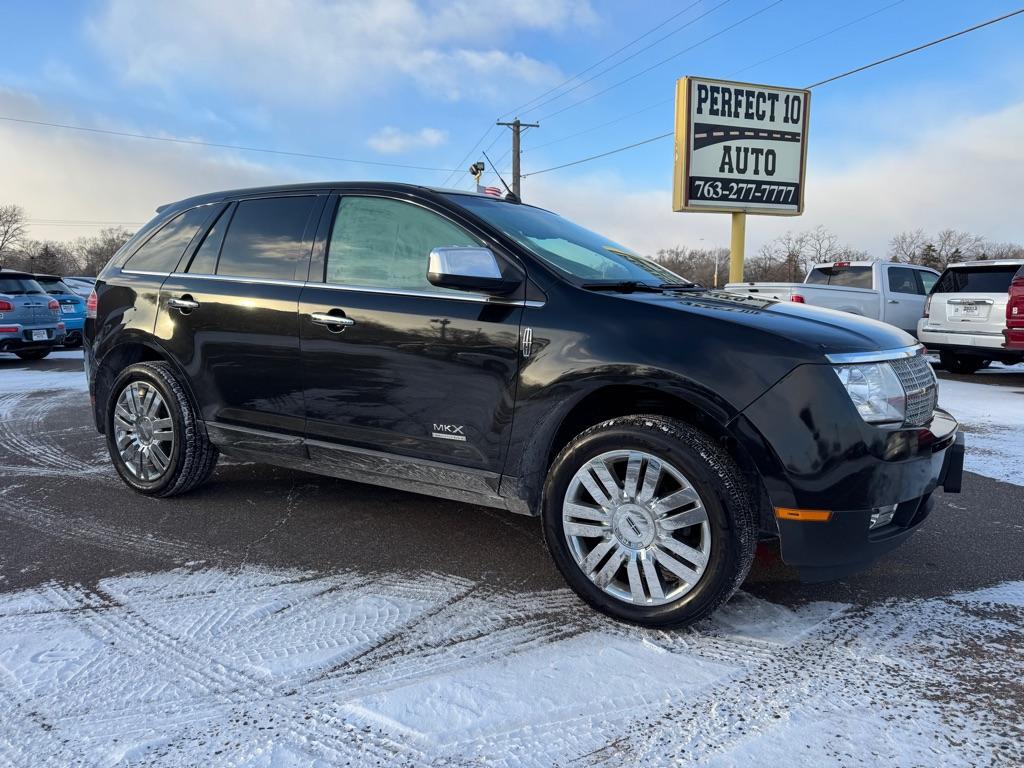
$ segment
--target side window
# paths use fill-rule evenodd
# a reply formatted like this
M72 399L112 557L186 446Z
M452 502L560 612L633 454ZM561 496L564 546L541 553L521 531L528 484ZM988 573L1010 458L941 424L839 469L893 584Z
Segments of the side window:
M308 258L310 249L303 246L303 235L316 198L311 195L239 201L224 238L216 271L219 275L293 280L297 263L304 257Z
M451 290L432 286L426 279L428 256L432 248L444 246L474 246L482 244L467 232L439 215L414 204L384 198L347 196L340 199L327 254L327 282L347 285L427 291L445 293Z
M205 221L211 210L208 206L201 206L184 212L172 219L153 235L125 264L125 269L165 272L173 271L184 251Z
M888 286L890 292L910 294L918 294L919 290L915 274L916 270L904 267L890 267L888 270Z
M931 272L921 270L917 270L917 274L922 284L922 290L925 295L929 294L937 281L939 276Z
M215 274L218 259L226 231L231 218L232 206L227 206L209 230L187 269L188 273L210 275Z

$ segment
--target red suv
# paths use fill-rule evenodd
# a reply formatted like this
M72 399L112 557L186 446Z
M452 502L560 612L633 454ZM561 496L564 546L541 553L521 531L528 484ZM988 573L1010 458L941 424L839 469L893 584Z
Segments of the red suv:
M1024 265L1016 272L1009 289L1009 297L1006 310L1006 328L1003 332L1006 340L1004 346L1008 349L1024 351Z

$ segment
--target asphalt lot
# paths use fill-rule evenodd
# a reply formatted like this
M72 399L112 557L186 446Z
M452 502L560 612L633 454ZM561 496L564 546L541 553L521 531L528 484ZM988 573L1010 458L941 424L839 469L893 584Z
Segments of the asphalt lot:
M440 571L490 584L529 589L559 588L564 585L548 556L537 520L500 511L262 465L243 464L222 458L212 481L193 495L171 500L151 500L125 489L107 463L103 438L93 430L84 391L80 398L64 397L60 409L33 410L25 420L16 413L0 432L21 434L23 441L0 440L0 467L10 467L20 500L37 501L52 512L47 515L6 510L0 516L3 543L0 547L0 590L18 589L56 579L88 583L116 574L149 569L160 570L195 561L228 568L243 563L327 571L340 568L382 573ZM762 549L744 588L751 593L788 605L816 599L868 604L893 597L926 597L987 586L1024 576L1024 488L968 473L961 495L938 494L936 508L928 523L898 550L866 572L837 583L801 585L795 573L779 562L769 546ZM968 377L941 373L939 378L1024 387L1024 365L1018 373L983 371ZM81 361L67 356L33 363L34 371L81 372ZM29 440L28 431L46 440L40 455L34 457L17 450ZM26 366L13 356L0 356L0 377L7 366ZM64 456L88 469L83 472L63 471Z
M208 486L172 501L146 499L121 485L91 424L80 357L63 353L35 364L0 355L0 723L0 764L26 765L427 765L665 764L698 756L705 764L872 765L1000 765L1024 763L1024 564L1024 486L967 473L962 495L939 495L932 518L906 544L866 572L837 583L805 585L764 546L742 591L716 617L682 633L642 631L600 618L568 592L548 556L537 520L509 513L224 458ZM953 380L1024 389L1024 367L1018 372L992 370ZM3 385L6 373L31 380L39 391L17 392Z

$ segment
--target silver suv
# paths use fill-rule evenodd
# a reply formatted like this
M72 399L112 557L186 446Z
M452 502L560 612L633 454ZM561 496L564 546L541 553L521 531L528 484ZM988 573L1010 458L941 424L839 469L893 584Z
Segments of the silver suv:
M1024 361L1024 352L1007 350L1005 346L1006 311L1010 286L1015 274L1024 264L1024 259L963 262L949 265L933 288L926 303L924 315L918 324L918 338L929 350L939 353L942 366L948 371L956 373L972 373L996 360L1008 364Z

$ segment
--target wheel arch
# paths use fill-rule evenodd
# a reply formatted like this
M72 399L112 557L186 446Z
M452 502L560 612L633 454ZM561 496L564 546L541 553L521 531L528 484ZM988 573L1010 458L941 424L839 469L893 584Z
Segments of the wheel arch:
M543 487L548 470L561 450L575 437L588 428L613 418L629 415L656 415L675 419L701 430L721 445L738 464L744 476L752 485L762 528L769 532L774 530L774 522L763 479L753 458L731 432L729 425L735 414L723 408L721 402L712 400L696 389L681 386L665 387L640 382L596 385L569 401L559 410L550 412L546 424L539 424L523 455L517 489L508 489L526 504L532 514L538 514L541 507Z
M97 364L94 380L94 419L99 432L105 435L105 407L111 388L119 373L127 367L139 362L156 361L165 362L171 365L192 405L199 412L198 405L188 379L175 359L164 349L151 339L141 336L132 336L123 339L106 351Z

